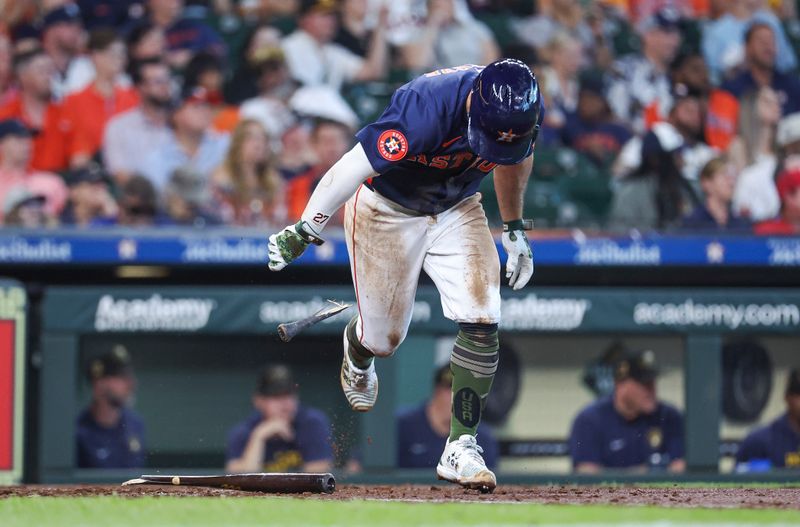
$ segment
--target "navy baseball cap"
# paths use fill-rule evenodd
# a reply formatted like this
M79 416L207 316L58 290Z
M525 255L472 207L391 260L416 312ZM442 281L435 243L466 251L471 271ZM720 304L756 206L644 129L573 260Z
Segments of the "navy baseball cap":
M475 79L468 116L467 135L470 148L480 157L494 163L507 165L519 163L532 152L534 142L538 134L542 115L542 107L541 96L536 78L528 66L518 60L502 59L486 66Z
M655 354L650 350L641 350L639 351L628 351L623 353L614 363L614 379L618 382L627 379L632 379L643 384L648 384L655 381L659 373L655 363Z
M681 17L680 13L674 8L667 6L659 9L656 12L645 18L639 23L638 27L639 33L644 33L652 29L660 29L663 31L677 31L680 29Z
M80 8L76 4L70 3L55 8L47 12L42 19L41 28L45 30L54 25L61 23L73 23L82 24Z
M31 137L33 134L31 130L20 121L16 119L6 119L1 121L0 122L0 140L1 140L8 136L25 137Z
M278 364L265 367L261 373L257 383L256 392L259 396L270 397L288 395L293 394L297 392L297 385L290 369L286 365Z

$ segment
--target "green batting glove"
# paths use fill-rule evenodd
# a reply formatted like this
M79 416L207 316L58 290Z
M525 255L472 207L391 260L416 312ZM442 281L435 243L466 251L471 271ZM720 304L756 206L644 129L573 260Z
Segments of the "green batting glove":
M269 259L269 268L273 271L279 271L298 258L302 255L310 244L320 245L325 242L315 234L306 226L306 222L301 221L294 225L288 226L278 233L270 236L268 245Z

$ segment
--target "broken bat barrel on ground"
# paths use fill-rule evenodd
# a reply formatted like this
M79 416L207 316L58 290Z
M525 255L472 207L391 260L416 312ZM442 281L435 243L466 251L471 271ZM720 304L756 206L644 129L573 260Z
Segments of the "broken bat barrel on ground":
M123 482L122 486L137 485L162 485L207 487L270 493L332 493L335 489L335 477L329 473L249 473L247 474L182 476L184 475L143 475L138 478Z

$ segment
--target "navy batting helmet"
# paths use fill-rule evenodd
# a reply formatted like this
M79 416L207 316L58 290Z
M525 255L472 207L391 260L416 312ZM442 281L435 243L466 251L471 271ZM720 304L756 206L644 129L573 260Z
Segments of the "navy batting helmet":
M511 59L502 59L486 66L476 78L473 85L470 106L468 113L468 141L471 148L477 155L491 162L505 165L519 163L531 153L540 125L540 117L542 109L541 96L536 78L529 68L522 62Z

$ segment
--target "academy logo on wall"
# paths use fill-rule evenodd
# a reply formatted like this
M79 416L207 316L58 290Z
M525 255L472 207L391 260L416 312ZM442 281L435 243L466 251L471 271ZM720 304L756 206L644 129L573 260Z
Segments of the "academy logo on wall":
M740 304L706 303L696 302L691 298L679 303L651 303L641 302L634 305L633 318L636 325L713 327L720 326L733 330L745 327L790 327L800 325L800 307L795 304L782 304L760 303Z
M205 327L208 323L211 314L217 304L215 300L204 298L165 298L157 294L145 299L119 299L107 294L100 298L97 307L94 326L97 331L196 331Z
M591 307L591 301L579 298L541 298L534 294L530 294L522 298L504 298L502 302L500 327L506 330L570 330L580 327L587 312Z

